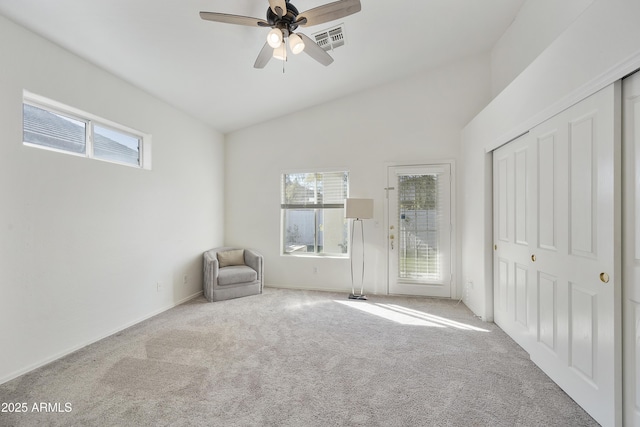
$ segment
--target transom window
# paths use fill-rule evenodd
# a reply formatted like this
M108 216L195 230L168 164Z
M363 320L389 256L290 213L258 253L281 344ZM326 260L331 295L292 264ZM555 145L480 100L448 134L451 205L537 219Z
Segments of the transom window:
M282 254L289 255L322 255L346 257L348 252L348 230L347 221L344 217L344 201L348 196L348 172L344 171L337 172L318 172L286 173L281 176L281 198Z
M46 149L126 165L150 169L149 147L150 141L150 136L126 127L44 98L25 92L23 100L23 143L28 146Z

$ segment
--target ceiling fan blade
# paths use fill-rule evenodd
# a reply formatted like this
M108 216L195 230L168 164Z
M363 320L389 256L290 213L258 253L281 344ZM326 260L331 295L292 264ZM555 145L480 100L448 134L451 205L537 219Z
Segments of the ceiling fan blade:
M305 47L304 52L323 65L327 66L331 64L334 60L327 52L315 43L312 39L305 35L301 33L295 33L303 39Z
M297 17L297 21L301 23L298 25L305 26L305 27L324 23L338 19L359 12L361 9L361 5L360 0L340 0L317 7L301 13Z
M279 17L285 16L287 12L286 1L287 0L269 0L269 4L272 11ZM277 10L280 9L280 11Z
M273 55L273 49L268 43L265 43L258 56L254 64L254 68L263 69L269 61Z
M200 12L201 19L211 21L256 27L270 27L270 25L265 21L261 19L236 15L226 14L222 13L208 12Z

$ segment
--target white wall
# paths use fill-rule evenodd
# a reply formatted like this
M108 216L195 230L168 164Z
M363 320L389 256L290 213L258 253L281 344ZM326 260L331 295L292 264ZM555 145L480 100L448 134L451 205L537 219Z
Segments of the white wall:
M486 231L491 229L491 177L490 155L485 152L505 143L581 99L620 78L640 65L640 3L636 0L596 0L524 71L474 119L463 129L461 162L463 199L462 206L462 275L464 279L473 281L474 285L465 301L474 312L489 320L492 316L492 285L491 248L493 244L491 234Z
M512 24L491 50L492 70L492 93L494 97L509 84L573 22L577 19L594 0L527 0L523 5Z
M387 293L386 264L386 235L384 222L386 171L388 163L406 164L425 163L446 159L459 159L460 129L490 100L490 76L489 59L487 55L469 59L313 108L229 134L226 138L225 244L257 248L265 257L265 277L267 285L315 289L350 290L349 260L343 259L281 257L280 252L280 174L285 171L307 171L345 168L350 172L350 197L374 198L375 219L365 221L367 267L365 291L369 293ZM295 90L290 101L295 103Z
M204 125L115 77L14 24L0 17L0 267L0 334L3 344L0 353L0 383L165 309L201 291L201 255L204 250L223 243L223 136ZM150 134L153 139L153 170L143 170L22 146L22 94L24 89ZM183 284L183 275L188 275L188 284ZM158 281L162 286L160 293L155 289Z

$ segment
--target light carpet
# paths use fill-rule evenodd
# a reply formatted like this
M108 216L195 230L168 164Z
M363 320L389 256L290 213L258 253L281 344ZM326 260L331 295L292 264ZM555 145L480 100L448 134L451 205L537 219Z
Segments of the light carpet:
M528 355L494 324L480 321L462 304L440 299L371 296L368 301L349 301L344 294L266 288L263 295L213 303L197 298L0 386L0 402L27 403L27 413L0 413L0 426L13 426L447 426L591 426L599 425L529 360ZM50 411L33 411L33 404L48 403Z

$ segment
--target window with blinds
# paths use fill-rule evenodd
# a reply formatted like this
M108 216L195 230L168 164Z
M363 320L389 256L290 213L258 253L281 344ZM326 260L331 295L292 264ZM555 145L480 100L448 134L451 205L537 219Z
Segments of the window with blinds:
M348 197L348 172L344 171L337 172L320 172L286 173L281 176L281 203L282 253L290 255L314 255L347 256L348 248L348 231L347 222L344 217L344 199Z
M28 146L46 149L116 163L139 167L145 167L143 161L144 143L149 148L149 136L123 126L33 94L25 94L23 101L23 143ZM146 158L147 169L150 164L150 159ZM147 148L146 156L150 155Z
M442 214L439 179L439 174L427 174L423 175L398 175L398 187L399 248L399 261L398 276L403 279L424 280L440 280L442 276L440 257L441 252L439 235Z

